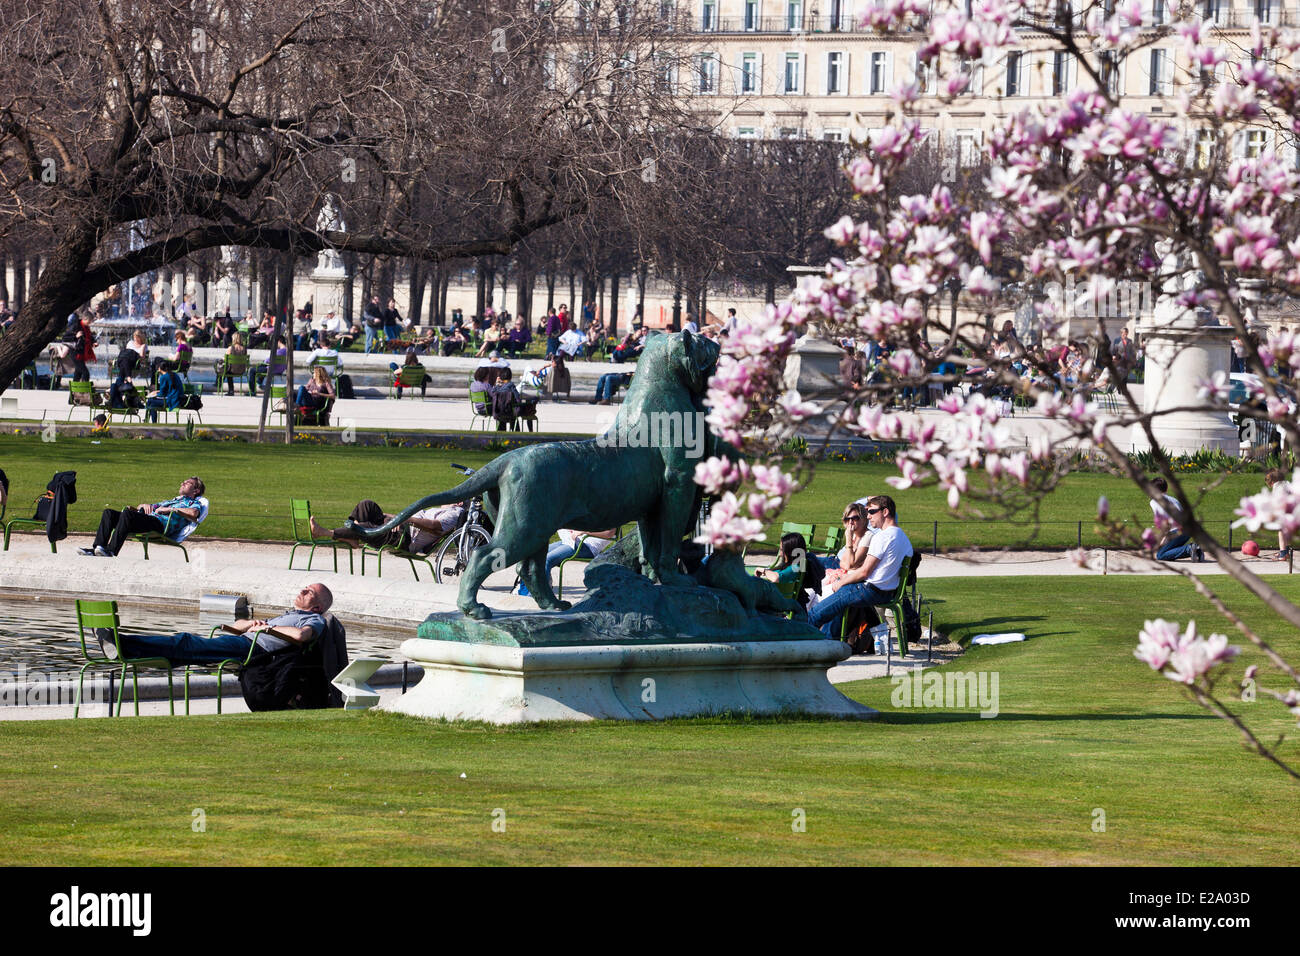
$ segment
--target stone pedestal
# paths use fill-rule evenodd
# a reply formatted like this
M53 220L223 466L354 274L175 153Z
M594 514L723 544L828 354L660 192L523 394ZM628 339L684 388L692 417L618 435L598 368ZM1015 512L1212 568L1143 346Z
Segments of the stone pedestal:
M1152 324L1141 327L1146 358L1143 404L1144 412L1184 407L1190 410L1158 415L1153 421L1153 432L1159 446L1174 455L1192 454L1203 449L1216 449L1233 456L1239 453L1238 431L1226 413L1189 407L1204 404L1196 395L1199 382L1212 379L1217 372L1228 373L1233 330L1227 326ZM1133 431L1133 451L1148 450L1145 436L1136 427Z
M844 350L829 342L806 335L796 341L795 349L787 360L784 372L784 380L787 388L796 389L804 399L820 396L840 395L845 389L840 377L839 365L845 354Z
M842 696L827 680L827 670L850 654L846 645L832 640L808 640L711 643L518 647L417 638L403 642L401 653L425 668L424 677L411 691L380 708L416 716L506 724L556 720L652 720L729 712L768 715L787 713L868 719L878 712Z
M343 314L344 291L346 276L342 269L325 269L317 268L311 273L313 314L316 317L321 317L332 311L339 315Z

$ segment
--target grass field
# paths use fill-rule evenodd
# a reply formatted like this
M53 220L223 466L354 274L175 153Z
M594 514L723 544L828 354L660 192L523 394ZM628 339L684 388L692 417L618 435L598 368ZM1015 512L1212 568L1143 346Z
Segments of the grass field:
M285 446L222 442L110 439L95 445L87 438L63 438L47 444L34 435L0 435L0 464L11 480L10 515L30 516L30 504L56 470L77 470L79 500L70 510L70 530L93 532L101 509L172 497L182 478L197 473L207 482L213 510L197 537L290 540L288 498L308 497L315 512L328 522L342 520L359 499L369 497L394 510L432 491L452 487L460 477L447 466L453 461L477 468L495 456L482 451L335 445ZM1082 524L1083 544L1100 544L1093 531L1097 497L1108 495L1115 517L1132 517L1143 527L1152 517L1144 496L1125 480L1095 473L1072 475L1043 506L1036 536L1029 525L956 519L948 512L943 494L932 489L895 492L904 529L923 547L933 544L936 520L940 548L998 547L1028 542L1040 547L1073 547ZM811 488L795 497L784 520L817 523L819 539L827 521L837 523L844 504L863 495L890 492L883 479L897 472L890 464L831 462L819 463ZM1204 512L1224 541L1238 499L1263 487L1259 474L1230 475L1207 496ZM1193 485L1218 480L1209 475L1187 477Z
M841 687L884 714L874 723L713 718L633 725L608 722L508 728L430 723L392 715L325 713L8 723L0 735L0 854L12 864L664 863L699 864L1287 864L1294 859L1298 789L1284 774L1241 748L1231 728L1201 711L1131 655L1144 616L1196 617L1203 630L1218 627L1207 604L1176 578L1113 577L944 579L925 582L940 627L960 637L987 630L1025 630L1029 643L973 650L948 668L999 674L1000 716L983 720L973 710L893 709L886 679ZM1296 634L1253 613L1250 618L1291 657L1300 647ZM1278 734L1294 728L1283 712L1260 728ZM1267 705L1238 703L1249 720ZM807 831L793 832L796 811L803 811ZM1094 831L1098 809L1105 814L1105 832ZM1281 684L1261 666L1265 686ZM1300 589L1284 580L1293 601Z

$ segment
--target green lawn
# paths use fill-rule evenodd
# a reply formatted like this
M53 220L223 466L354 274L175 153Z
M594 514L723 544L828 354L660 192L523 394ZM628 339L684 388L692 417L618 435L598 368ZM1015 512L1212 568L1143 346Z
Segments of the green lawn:
M8 723L0 737L0 855L14 864L671 863L811 864L1105 863L1143 865L1284 864L1294 856L1297 787L1283 773L1239 747L1234 731L1189 703L1177 688L1131 656L1143 617L1196 615L1202 628L1218 627L1207 604L1177 579L1112 577L943 579L923 582L941 627L961 637L985 630L1025 630L1033 639L1023 644L973 650L950 668L999 674L1000 716L983 720L972 710L893 710L886 679L847 685L848 694L884 711L876 723L703 718L652 724L591 723L512 728L439 724L390 715L329 713ZM1291 657L1300 649L1298 637L1256 613L1247 615ZM1261 728L1279 734L1295 723L1279 716ZM492 832L493 810L504 811L505 833ZM806 833L791 830L795 810L805 813ZM206 833L192 830L195 809L205 814ZM1092 829L1097 808L1105 812L1105 833Z
M460 477L447 466L452 460L476 468L491 459L494 453L481 451L336 445L257 445L238 442L195 442L114 438L95 445L87 438L60 437L50 444L33 435L0 435L0 465L11 479L11 514L30 515L30 503L57 469L77 470L79 500L70 510L71 530L93 532L101 509L171 497L182 478L197 472L206 481L213 508L198 537L289 540L288 498L307 497L325 521L341 521L359 499L369 497L394 510L432 491L452 487ZM1144 497L1125 480L1097 474L1072 475L1043 506L1037 535L1028 525L955 519L948 513L943 493L930 489L895 493L904 529L922 546L932 545L937 520L939 547L998 547L1028 541L1041 548L1074 546L1081 520L1084 544L1100 544L1093 531L1098 495L1110 497L1113 514L1147 523L1151 514ZM784 520L817 523L819 540L827 520L837 523L844 504L863 495L890 492L883 479L896 472L890 464L827 462L819 463L812 486L792 501ZM1210 525L1225 541L1232 511L1241 496L1261 489L1260 475L1231 475L1207 497L1205 514L1214 518ZM1193 485L1217 480L1217 476L1188 476Z

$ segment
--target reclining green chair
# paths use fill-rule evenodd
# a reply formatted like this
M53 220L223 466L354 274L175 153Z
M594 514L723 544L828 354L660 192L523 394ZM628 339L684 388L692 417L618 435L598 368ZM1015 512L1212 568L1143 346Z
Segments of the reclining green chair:
M311 569L315 549L319 547L330 547L333 553L334 565L334 572L338 573L338 562L337 555L339 547L343 547L348 554L350 574L355 572L353 560L353 549L333 538L319 538L313 537L310 530L311 518L311 508L310 501L305 499L291 499L291 519L294 537L294 543L291 551L289 569L293 570L293 563L297 548L303 546L310 547L307 571Z
M169 712L174 715L174 688L172 664L164 658L126 658L122 653L119 637L120 620L116 601L92 601L79 599L75 602L80 644L83 656L86 660L80 671L74 705L74 719L78 716L86 670L93 668L120 671L120 679L115 716L120 716L125 689L127 668L131 670L135 713L139 717L138 667L165 669L168 675L169 699ZM97 629L105 629L111 632L111 638L119 656L114 660L91 652L90 647L101 650ZM87 628L92 632L89 644L86 635Z

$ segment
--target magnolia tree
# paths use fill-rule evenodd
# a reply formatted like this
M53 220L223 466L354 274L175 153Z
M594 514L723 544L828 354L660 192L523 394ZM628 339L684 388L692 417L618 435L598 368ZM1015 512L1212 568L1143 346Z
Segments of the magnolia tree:
M976 189L945 181L922 193L900 196L895 185L924 138L912 111L923 99L914 82L893 92L898 110L845 170L868 212L833 223L825 233L843 251L781 303L735 328L710 386L710 424L748 460L713 458L700 463L695 479L716 501L700 540L733 549L757 538L812 476L813 461L781 453L790 435L821 423L828 434L898 442L896 488L938 486L955 512L1008 516L1032 508L1058 484L1074 451L1085 445L1155 498L1151 476L1130 457L1124 436L1145 436L1158 472L1182 507L1181 528L1234 579L1290 624L1300 626L1300 608L1279 594L1210 534L1197 510L1198 494L1175 473L1154 432L1161 416L1186 409L1146 411L1129 390L1123 357L1112 352L1115 318L1080 321L1076 305L1105 302L1120 283L1149 282L1178 310L1211 310L1248 347L1241 358L1262 384L1242 414L1274 422L1292 444L1300 437L1287 386L1300 368L1300 336L1253 336L1243 286L1263 295L1294 295L1300 287L1299 177L1290 154L1233 155L1232 139L1246 129L1271 129L1275 144L1293 144L1300 131L1300 79L1288 65L1300 48L1300 33L1254 24L1235 47L1187 8L1160 26L1135 2L1081 9L1004 0L974 0L970 13L919 0L888 0L865 11L863 23L881 31L928 31L917 58L928 81L927 109L955 102L969 86L974 63L994 69L1031 29L1036 50L1059 51L1076 62L1079 82L1066 94L1004 119L988 138L988 173ZM1143 628L1136 656L1186 688L1200 704L1237 725L1249 746L1300 778L1234 711L1217 685L1239 650L1222 634L1199 635L1194 625L1157 620ZM811 402L787 386L783 372L797 340L807 333L826 339L876 339L887 346L889 359L865 385ZM1036 304L1038 337L995 343L984 328L941 306L960 288L968 306L981 313L1007 304L998 266L1009 251L1022 265L1025 285L1071 289L1066 298ZM1126 107L1109 74L1162 40L1180 48L1174 92L1158 115ZM1240 502L1241 526L1278 528L1289 539L1300 527L1300 469L1291 481ZM1300 715L1297 671L1190 572L1188 578L1279 673L1285 687L1259 690ZM935 382L977 381L969 398L955 393L941 402L942 418L890 411L891 401ZM1048 419L1052 429L1018 448L1012 446L999 394L1012 393ZM1154 534L1138 535L1110 518L1104 498L1097 517L1115 545L1154 555ZM1053 348L1068 336L1088 340L1086 360L1066 378ZM1222 377L1198 383L1200 407L1228 415L1228 385ZM1092 398L1102 384L1116 394L1104 414ZM1252 693L1258 676L1253 666L1244 678Z

